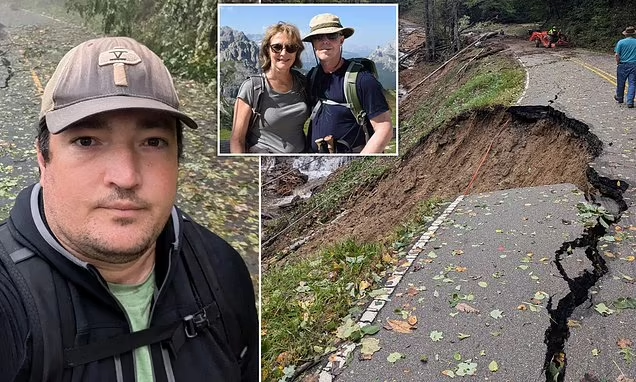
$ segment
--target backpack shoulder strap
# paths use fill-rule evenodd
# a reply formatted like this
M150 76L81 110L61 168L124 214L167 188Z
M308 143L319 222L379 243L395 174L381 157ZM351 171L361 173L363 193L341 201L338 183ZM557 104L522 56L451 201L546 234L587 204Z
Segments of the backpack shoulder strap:
M232 309L232 305L225 298L226 295L223 290L211 256L204 258L205 254L209 252L203 248L203 237L195 227L193 230L184 229L184 247L186 247L193 253L189 254L185 253L183 257L184 263L192 279L191 286L196 295L202 295L211 294L212 301L215 301L219 319L222 324L225 338L236 358L240 364L247 353L247 340L240 329L238 319L239 315Z
M56 320L52 319L46 319L42 311L43 301L56 298L55 287L51 285L47 270L48 264L27 248L18 243L11 234L7 223L0 227L0 260L4 266L13 282L21 298L28 320L31 341L30 368L30 382L40 382L44 380L57 381L62 376L63 370L57 366L61 365L61 356L60 351L63 347L60 333L67 333L68 327L65 323L65 328L52 328ZM74 324L74 319L71 317L66 320ZM37 273L37 277L30 277L33 273ZM47 329L42 326L52 326Z
M364 109L358 94L357 86L358 74L366 69L364 65L354 59L352 59L349 64L345 74L344 83L344 91L346 102L350 105L350 109L357 122L364 134L365 138L365 142L368 142L373 131L370 128L367 113Z
M301 85L302 92L301 94L306 104L307 102L308 104L308 100L307 93L308 95L307 86L307 78L304 74L297 70L292 68L291 71L293 77L294 77L295 81L298 81Z
M307 89L309 89L310 98L311 96L310 102L313 103L315 99L314 85L317 75L317 71L318 73L317 67L312 67L309 71L306 76L307 80Z
M361 102L359 98L356 85L359 72L365 69L363 65L351 59L346 71L343 85L346 102L351 105L351 110L358 124L361 125L365 122L366 113L362 106Z
M254 75L247 77L250 79L252 87L251 86L252 96L252 105L250 105L252 110L252 116L250 119L250 129L260 116L261 114L260 109L263 92L264 92L265 84L264 73L259 75Z

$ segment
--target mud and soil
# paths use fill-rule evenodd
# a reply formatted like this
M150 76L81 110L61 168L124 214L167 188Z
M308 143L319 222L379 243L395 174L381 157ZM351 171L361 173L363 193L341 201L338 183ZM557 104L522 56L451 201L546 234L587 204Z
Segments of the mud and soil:
M264 258L285 250L291 244L313 233L297 251L300 256L312 253L328 244L354 237L360 241L381 241L387 238L416 211L418 203L434 198L447 200L465 192L475 193L512 188L571 182L584 191L591 192L586 175L587 164L601 152L601 142L587 130L587 126L547 107L537 109L517 107L506 109L502 108L472 112L458 118L431 134L405 158L396 162L395 168L374 187L350 199L340 208L347 212L331 224L321 225L304 222L302 232L298 231L282 236L263 251ZM463 60L450 64L431 78L427 84L414 90L400 106L400 117L408 119L420 106L425 104L445 75L452 70L452 65L464 65ZM426 72L430 72L430 65L420 64L400 72L400 82L407 90L416 85ZM490 49L517 43L516 49L537 49L525 46L526 41L510 38L492 40ZM497 54L513 56L512 50L506 49ZM471 180L476 173L476 178L470 187Z
M434 198L450 199L465 192L476 193L514 188L571 182L583 190L588 191L586 174L587 164L598 151L599 143L586 142L585 137L560 123L548 113L533 121L514 114L514 108L474 112L453 121L444 128L433 133L417 148L388 176L367 194L361 195L345 207L347 214L333 224L327 226L301 249L310 253L328 242L337 242L348 237L354 237L362 241L373 241L385 238L393 228L400 225L416 208L418 203ZM468 191L469 184L477 171L477 177ZM485 155L487 156L482 166L478 168Z

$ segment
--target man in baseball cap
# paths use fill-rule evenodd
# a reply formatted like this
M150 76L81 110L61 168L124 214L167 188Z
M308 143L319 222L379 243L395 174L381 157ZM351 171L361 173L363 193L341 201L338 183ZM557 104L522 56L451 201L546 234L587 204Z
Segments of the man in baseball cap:
M624 99L625 85L628 80L629 85L626 103L628 108L633 108L636 94L636 31L634 26L628 26L622 33L625 37L618 42L615 48L615 57L617 65L617 87L615 99L618 103L623 103Z
M311 144L315 151L319 150L318 145L323 139L336 142L336 152L369 154L382 152L392 137L393 133L390 110L381 85L374 75L358 62L342 58L344 40L355 34L353 28L343 26L338 16L326 13L314 16L310 22L310 31L302 40L311 43L319 64L307 73L310 106L313 108L311 116ZM355 73L355 88L361 111L354 114L351 100L347 100L348 94L346 83L351 77Z
M6 381L38 380L179 381L258 381L258 326L253 289L249 273L239 254L219 237L193 221L175 206L179 158L182 147L182 125L197 128L195 121L179 109L179 101L170 74L159 57L143 45L127 37L105 37L84 42L66 53L47 84L42 101L36 148L41 181L20 192L7 222L0 224L0 342L9 353L0 352L0 368Z

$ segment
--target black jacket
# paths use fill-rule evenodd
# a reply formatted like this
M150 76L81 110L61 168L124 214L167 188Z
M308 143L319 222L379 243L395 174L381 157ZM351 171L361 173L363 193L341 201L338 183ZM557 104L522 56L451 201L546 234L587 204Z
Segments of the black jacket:
M39 292L30 290L36 300L53 293L53 297L39 303L40 328L34 327L33 318L25 312L33 310L20 295L15 279L8 276L8 265L0 262L0 381L27 381L31 380L48 381L135 382L133 351L76 366L64 364L68 349L125 337L131 331L126 315L95 268L75 258L60 246L49 230L43 212L39 184L24 190L19 194L7 224L10 234L20 246L26 247L35 254L24 279L38 279L36 284L48 286ZM184 216L174 207L171 217L157 241L157 255L155 268L156 290L150 320L150 328L164 327L183 322L183 318L201 311L201 306L205 307L209 324L192 338L182 335L183 327L175 331L181 341L163 341L150 345L155 381L258 381L258 321L253 290L249 273L239 254L219 237ZM35 363L43 370L30 370ZM91 352L80 349L76 356ZM12 250L5 245L4 256Z

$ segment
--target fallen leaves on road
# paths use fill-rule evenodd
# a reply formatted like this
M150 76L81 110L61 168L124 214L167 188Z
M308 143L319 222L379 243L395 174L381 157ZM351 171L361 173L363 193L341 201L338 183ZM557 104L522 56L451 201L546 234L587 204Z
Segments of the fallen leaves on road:
M479 310L473 307L466 303L459 303L458 305L457 303L456 309L459 311L467 313L472 313L479 314L480 312Z
M451 370L445 370L441 372L441 374L447 376L451 378L453 378L455 377L455 373Z
M499 310L500 309L495 309L490 312L490 316L494 319L498 319L503 317L503 311Z
M386 330L392 330L399 333L410 334L413 330L417 329L411 325L406 321L396 320L388 320L387 322L389 326L389 327L384 326Z
M604 316L607 316L615 312L615 311L609 308L603 303L598 303L594 308L598 313Z
M471 360L466 360L466 361L459 363L457 367L456 375L463 376L467 375L471 375L471 376L475 374L477 367L477 363L471 362Z
M430 335L429 335L432 341L435 342L441 341L443 338L443 332L437 331L433 330L435 331L431 331Z
M371 359L373 354L380 350L379 341L380 340L376 338L366 337L361 340L361 353L363 359Z
M631 340L629 339L620 339L616 342L620 349L622 349L631 348L633 344Z
M491 361L488 367L491 372L497 372L499 370L499 366L497 362L494 360L492 361Z
M629 298L620 298L613 303L614 307L618 309L624 310L625 309L636 309L636 299L628 297Z
M398 352L396 352L389 354L387 357L387 361L391 363L394 363L400 359L404 358L404 355Z

